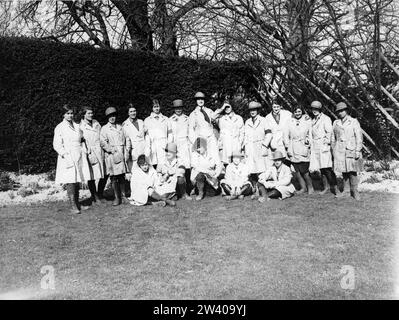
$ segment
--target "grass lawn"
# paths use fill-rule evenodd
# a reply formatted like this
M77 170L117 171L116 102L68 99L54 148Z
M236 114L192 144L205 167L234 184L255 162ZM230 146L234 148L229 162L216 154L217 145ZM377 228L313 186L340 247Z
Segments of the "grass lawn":
M394 246L398 229L393 220L398 211L399 195L375 193L362 193L362 201L356 202L351 199L337 201L332 195L295 197L284 201L275 200L262 205L249 199L227 202L220 198L206 198L201 202L179 201L176 208L138 207L124 205L114 209L109 202L101 207L93 208L79 216L67 213L67 203L53 203L30 206L11 206L0 209L1 228L0 271L0 298L62 299L353 299L394 298ZM52 265L55 271L55 290L40 290L41 266ZM341 289L341 268L345 265L353 266L356 278L354 291Z

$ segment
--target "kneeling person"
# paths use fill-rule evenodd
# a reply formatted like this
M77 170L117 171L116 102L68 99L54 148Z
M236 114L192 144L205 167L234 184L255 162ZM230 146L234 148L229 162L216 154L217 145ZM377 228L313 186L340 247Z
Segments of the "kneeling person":
M162 189L163 184L158 174L153 167L149 165L144 155L140 155L137 160L137 165L132 169L131 182L130 180L131 188L131 194L130 201L131 199L131 204L140 206L148 204L148 203L163 206L167 205L175 206L175 201L168 199L175 193L163 193Z
M161 180L162 184L159 188L164 190L164 193L168 193L173 192L174 194L177 188L177 197L181 197L187 200L191 200L192 199L187 193L186 181L185 176L185 172L186 168L181 162L177 153L177 145L174 143L168 143L165 149L166 155L166 160L162 164L158 165L157 170L161 176Z
M284 156L280 151L273 152L273 157L274 165L270 168L260 175L258 185L260 196L258 200L261 202L272 199L284 199L290 197L294 195L295 189L294 185L291 183L292 175L290 168L287 165L283 164Z
M198 195L195 199L198 201L203 199L205 192L205 186L207 185L214 189L215 193L219 190L219 182L218 178L222 170L222 164L220 160L213 152L209 153L207 151L207 141L203 138L197 138L193 146L193 152L191 166L192 164L191 179L192 183L198 190ZM193 191L196 189L194 187Z
M232 162L227 166L226 171L225 178L221 180L221 186L223 190L226 195L226 200L230 200L238 198L242 199L246 196L252 194L252 186L249 180L249 170L245 163L241 162L243 156L241 152L237 151L232 154Z

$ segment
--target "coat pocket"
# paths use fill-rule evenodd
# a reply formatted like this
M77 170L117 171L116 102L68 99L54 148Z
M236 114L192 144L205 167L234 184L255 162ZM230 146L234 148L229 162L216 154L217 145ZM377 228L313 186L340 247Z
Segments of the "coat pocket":
M307 157L309 154L309 148L302 143L303 142L297 141L293 143L292 148L294 150L292 150L295 155L299 155L305 157Z
M74 167L74 163L70 154L66 154L64 157L65 168L66 167L68 169Z
M94 153L90 153L89 152L88 157L90 164L94 165L98 163L98 160L95 154Z
M330 145L326 144L323 144L321 147L321 152L324 153L331 152L331 148Z
M356 152L357 151L353 150L346 149L345 154L346 157L349 158L355 158L356 156Z
M115 152L117 153L112 154L112 158L114 163L117 164L123 161L123 155L119 152Z

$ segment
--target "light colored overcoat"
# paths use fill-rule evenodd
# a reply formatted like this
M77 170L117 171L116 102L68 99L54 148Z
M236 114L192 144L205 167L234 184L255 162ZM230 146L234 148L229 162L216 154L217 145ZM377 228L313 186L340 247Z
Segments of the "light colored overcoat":
M282 195L282 199L284 199L293 196L295 192L295 186L291 183L292 175L291 170L286 164L282 164L278 170L275 166L270 167L266 172L262 173L259 177L259 182L264 185L268 189L276 188Z
M189 138L189 117L183 114L180 116L174 114L169 118L170 128L170 134L168 137L169 142L174 142L177 146L177 151L179 160L185 167L185 168L189 169L191 165L191 144Z
M270 147L273 151L277 151L277 150L282 152L285 157L286 155L286 141L286 137L288 132L288 128L292 118L292 113L287 110L280 110L279 115L280 115L279 122L277 122L272 113L267 114L265 118L266 126L272 132L272 138L270 142ZM270 160L272 154L270 151L269 156Z
M311 142L310 169L309 167L310 172L317 171L323 168L332 168L331 138L332 132L332 123L331 118L321 112L316 118L312 119Z
M145 143L144 121L140 119L137 119L138 130L129 118L124 121L122 125L124 133L126 140L126 146L129 153L130 151L131 158L127 163L130 172L133 165L137 160L138 156L145 153L146 141Z
M244 128L244 139L245 155L246 159L245 161L251 174L256 173L261 173L265 171L267 167L271 166L272 163L268 160L269 149L266 141L267 135L271 135L267 131L265 118L259 115L255 119L254 123L251 118L246 120Z
M53 146L58 155L57 161L55 182L61 184L76 183L85 181L83 173L83 164L86 159L83 155L84 151L83 150L82 139L83 135L78 124L73 121L71 126L68 121L64 120L57 125L54 131Z
M363 146L363 134L358 120L347 115L345 121L339 120L335 120L333 124L333 130L331 143L333 151L334 161L334 171L343 173L350 172L358 172L362 171L362 155L361 151ZM358 154L358 159L356 159L356 154Z
M105 152L105 167L106 175L118 175L123 174L127 172L126 158L126 141L122 126L119 124L113 125L108 123L101 128L100 141L101 145Z
M219 149L221 149L221 161L227 164L232 162L232 159L231 159L233 152L240 151L242 150L244 139L244 123L242 117L232 112L231 114L222 116L217 120L219 127L220 131L219 140Z
M207 149L208 153L214 156L219 158L219 150L216 136L215 135L214 121L220 116L220 112L216 112L204 106L203 109L208 116L212 123L207 122L199 106L197 106L191 113L189 116L189 138L191 145L193 144L198 137L204 138L207 142Z
M165 148L168 141L169 120L165 115L159 114L151 113L151 115L144 120L144 125L146 145L146 153L149 158L149 160L152 165L156 165L160 164L165 161Z
M288 152L290 155L289 160L294 163L303 162L310 162L310 145L312 122L308 115L303 115L300 119L292 118L289 125L288 134Z
M93 120L91 125L88 121L83 119L80 124L80 128L83 133L83 136L85 140L85 144L87 152L84 156L88 159L83 162L83 173L85 181L94 180L98 180L104 177L105 170L104 161L104 153L100 141L100 136L101 126L97 120Z

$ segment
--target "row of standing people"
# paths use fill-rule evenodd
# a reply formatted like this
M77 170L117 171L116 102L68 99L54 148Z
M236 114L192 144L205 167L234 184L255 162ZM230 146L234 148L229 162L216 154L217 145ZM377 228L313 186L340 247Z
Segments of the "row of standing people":
M226 103L214 112L205 106L205 95L199 91L195 96L196 107L189 117L183 114L183 100L173 100L174 113L169 119L161 114L159 101L154 101L152 114L143 121L137 118L136 109L130 104L129 117L121 126L116 121L117 110L112 107L106 109L108 123L102 127L93 117L93 109L86 108L80 125L73 122L73 111L66 106L64 120L55 128L54 147L58 154L56 182L66 184L73 211L78 212L86 207L79 208L77 187L79 182L87 182L94 202L102 201L102 194L109 175L115 195L114 205L119 205L125 198L125 173L131 182L131 199L134 204L144 204L150 199L174 205L173 196L177 185L179 195L190 200L187 184L192 182L197 201L203 198L206 190L216 190L221 186L224 194L231 199L258 191L260 201L275 196L282 198L291 196L295 190L291 183L291 171L302 185L298 193L308 192L314 193L309 171L320 171L325 178L323 193L327 191L327 181L337 196L343 196L336 187L336 179L332 164L332 151L334 155L334 170L342 173L345 181L349 180L355 198L359 198L357 190L357 173L360 169L362 141L362 136L359 123L348 115L346 104L337 104L338 119L333 126L330 118L321 112L321 102L315 101L310 105L315 118L311 120L300 108L296 108L293 115L274 102L272 111L265 117L260 116L261 105L257 102L250 102L248 106L250 117L244 124L242 117L234 113L230 104ZM171 175L161 171L170 171L171 162L179 166L174 169L176 179L169 179ZM286 184L278 191L269 180L280 180ZM229 180L233 171L243 185L239 186ZM231 162L230 169L226 169L226 178L219 183L220 175ZM138 195L145 187L147 195ZM94 180L100 180L97 189ZM144 179L143 173L152 179ZM141 185L144 180L149 186ZM292 164L293 170L288 169Z

